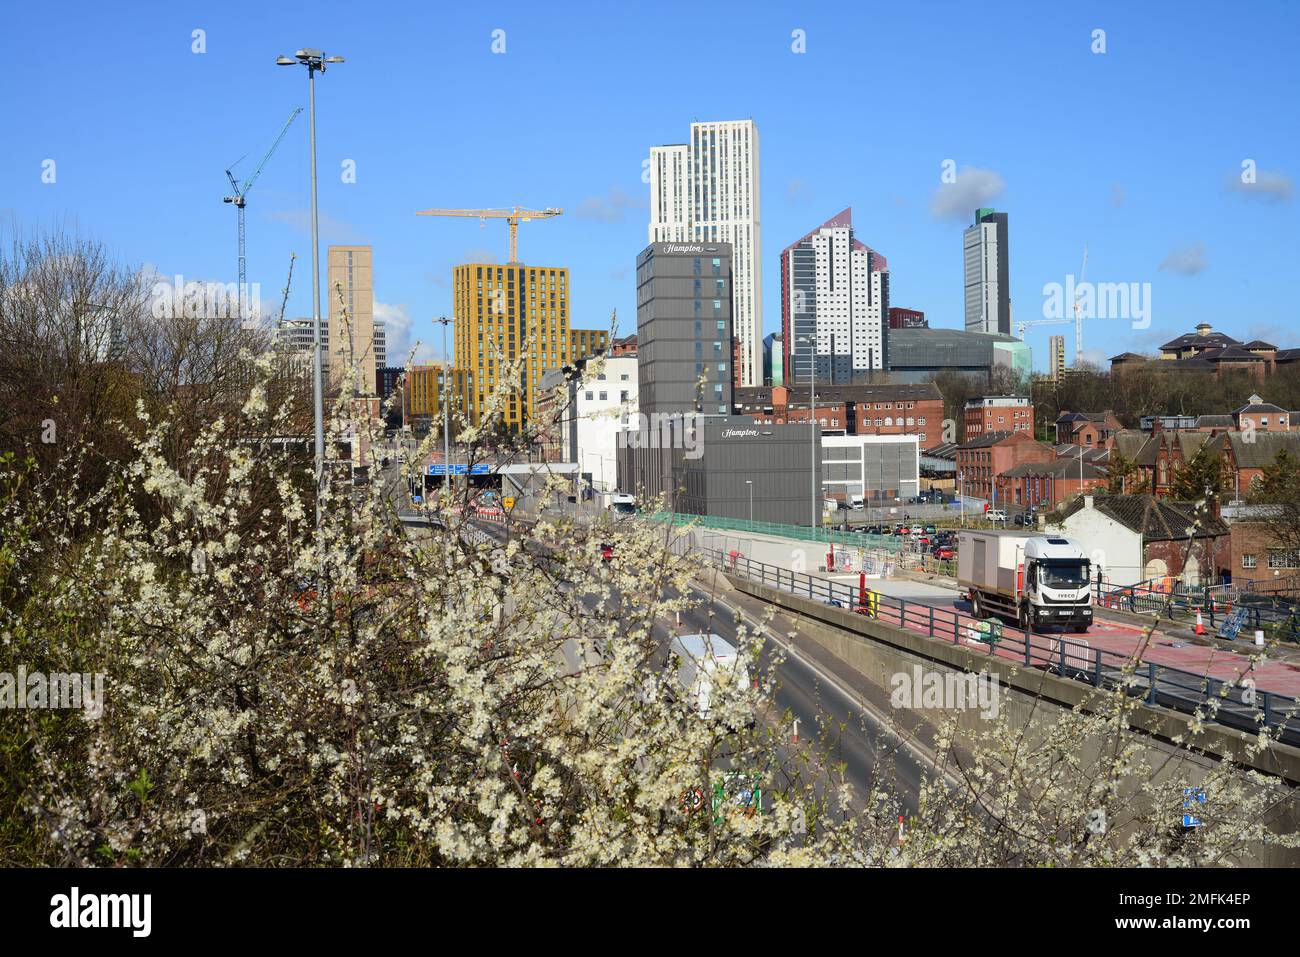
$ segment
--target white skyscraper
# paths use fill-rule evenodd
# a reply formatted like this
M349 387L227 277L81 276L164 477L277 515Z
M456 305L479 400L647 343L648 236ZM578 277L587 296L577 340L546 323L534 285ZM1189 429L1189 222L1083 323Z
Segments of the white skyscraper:
M851 208L847 208L781 252L782 330L790 383L806 384L810 378L812 348L799 340L815 334L817 362L816 377L819 382L848 384L859 374L886 370L889 300L889 276L886 258L854 237Z
M650 242L726 242L732 245L734 258L732 300L734 334L741 346L736 379L743 385L762 385L762 328L759 139L753 120L692 123L689 144L652 147L650 155L651 212L648 233Z
M988 208L976 210L975 223L964 231L965 317L965 330L972 332L1011 334L1008 229L1007 215Z

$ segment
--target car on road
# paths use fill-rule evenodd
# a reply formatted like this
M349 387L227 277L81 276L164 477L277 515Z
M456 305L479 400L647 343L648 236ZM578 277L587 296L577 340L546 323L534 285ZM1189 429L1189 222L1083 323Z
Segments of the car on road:
M997 509L989 509L984 516L987 521L1004 523L1009 519L1005 510Z

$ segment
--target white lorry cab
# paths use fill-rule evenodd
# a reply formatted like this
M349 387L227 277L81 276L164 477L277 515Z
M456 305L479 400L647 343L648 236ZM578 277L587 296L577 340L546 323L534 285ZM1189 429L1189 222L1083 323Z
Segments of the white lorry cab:
M736 648L719 634L701 634L675 635L671 641L668 665L674 679L669 683L674 697L684 701L702 718L709 718L717 687L728 682L743 689L749 682L747 667Z
M959 532L958 583L968 594L975 618L984 618L991 614L1007 617L1023 628L1053 624L1086 632L1093 620L1090 585L1090 562L1087 554L1075 540L1057 535L1046 535L1029 531L990 531L965 529Z
M607 509L618 514L635 514L636 500L634 494L617 492L610 494Z

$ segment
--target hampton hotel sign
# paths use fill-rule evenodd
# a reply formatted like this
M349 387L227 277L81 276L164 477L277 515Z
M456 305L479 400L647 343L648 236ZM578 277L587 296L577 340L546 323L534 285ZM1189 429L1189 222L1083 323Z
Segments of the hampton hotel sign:
M716 245L667 243L663 245L662 252L666 254L699 254L707 252L712 253L719 251L719 247Z

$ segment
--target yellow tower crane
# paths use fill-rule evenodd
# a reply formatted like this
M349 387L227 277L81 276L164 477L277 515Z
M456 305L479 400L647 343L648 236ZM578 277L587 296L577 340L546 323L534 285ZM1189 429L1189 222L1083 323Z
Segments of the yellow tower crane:
M483 227L487 218L506 219L509 227L509 264L518 264L517 245L517 232L519 223L534 220L546 219L563 214L563 210L558 208L548 208L541 210L532 210L516 206L510 209L430 209L417 212L417 215L452 217L479 218Z

